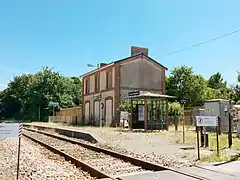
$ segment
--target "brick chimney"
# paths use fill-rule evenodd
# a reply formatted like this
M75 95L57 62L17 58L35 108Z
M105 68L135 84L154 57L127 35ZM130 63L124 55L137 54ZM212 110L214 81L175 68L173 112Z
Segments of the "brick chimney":
M100 68L105 66L109 64L106 63L100 63Z
M136 54L141 53L141 52L147 56L148 56L148 48L139 47L133 46L131 48L131 56L135 55Z

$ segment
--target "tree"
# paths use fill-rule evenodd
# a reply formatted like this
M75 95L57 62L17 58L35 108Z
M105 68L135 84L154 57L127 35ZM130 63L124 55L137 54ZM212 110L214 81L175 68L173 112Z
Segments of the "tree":
M234 87L232 88L234 93L233 96L232 95L234 101L236 102L240 101L240 72L237 72L237 85L236 86L232 86Z
M209 78L208 83L208 87L215 89L217 89L226 88L227 82L223 80L221 73L218 72L216 73Z
M178 116L183 115L183 107L179 104L181 103L175 102L171 102L173 103L169 103L169 108L168 106L169 110L168 115L171 116Z
M26 120L38 120L39 116L39 107L40 109L41 120L47 120L52 111L48 105L50 101L58 102L62 107L70 107L80 105L81 101L81 82L80 78L76 77L70 77L72 78L62 76L60 73L54 71L48 67L44 67L42 70L34 74L24 74L20 76L16 76L8 85L7 89L0 93L0 116L6 118L12 118Z
M203 104L204 100L204 94L206 87L206 82L204 78L200 75L195 75L193 72L192 68L190 68L185 66L181 66L173 69L170 74L166 81L166 91L168 95L176 96L178 100L185 98L187 101L187 106L198 106Z

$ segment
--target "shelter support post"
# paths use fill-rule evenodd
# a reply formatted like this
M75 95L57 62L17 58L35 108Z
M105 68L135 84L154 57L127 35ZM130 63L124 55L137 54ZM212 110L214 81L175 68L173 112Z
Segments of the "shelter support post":
M169 128L169 124L168 111L168 100L167 99L165 100L166 104L166 110L165 108L166 117L165 115L166 121L166 129L168 132Z
M133 102L132 98L130 99L131 103L130 101L131 105L130 115L129 122L129 126L130 130L132 130L133 116Z
M148 107L147 102L147 98L145 98L144 101L144 128L146 132L147 130L147 126L148 114L147 105Z

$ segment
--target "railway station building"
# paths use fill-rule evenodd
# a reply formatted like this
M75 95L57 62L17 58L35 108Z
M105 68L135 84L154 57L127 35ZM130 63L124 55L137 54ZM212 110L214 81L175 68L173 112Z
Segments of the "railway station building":
M167 68L152 58L148 54L148 49L146 48L131 46L131 55L128 57L108 63L101 63L98 68L87 73L81 76L83 84L82 87L82 92L83 106L82 111L84 124L93 124L98 125L102 122L107 126L114 126L119 123L120 119L120 112L118 108L121 101L127 96L130 91L145 91L153 93L165 95L166 91L165 84L165 76Z

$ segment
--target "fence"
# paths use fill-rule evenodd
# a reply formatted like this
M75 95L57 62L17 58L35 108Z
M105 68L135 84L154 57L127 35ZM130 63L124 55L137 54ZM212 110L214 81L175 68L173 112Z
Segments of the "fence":
M82 107L75 107L71 108L61 108L60 111L56 112L56 116L49 116L49 122L59 123L63 123L75 125L80 124L83 122L82 113Z
M49 116L49 122L56 123L64 123L74 125L81 124L82 122L82 118L78 116Z

